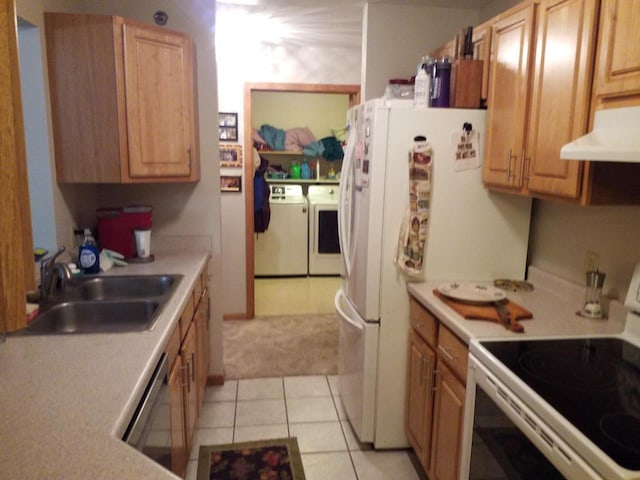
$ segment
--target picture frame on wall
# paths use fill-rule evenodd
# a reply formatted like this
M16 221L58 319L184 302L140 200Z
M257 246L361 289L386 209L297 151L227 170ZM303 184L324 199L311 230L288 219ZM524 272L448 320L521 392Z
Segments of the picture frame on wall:
M242 192L242 175L220 175L220 188L221 192Z
M239 145L220 145L219 151L220 153L220 163L221 167L242 167L242 147Z
M219 140L226 141L238 141L238 117L237 113L231 112L219 112L218 116L219 118Z

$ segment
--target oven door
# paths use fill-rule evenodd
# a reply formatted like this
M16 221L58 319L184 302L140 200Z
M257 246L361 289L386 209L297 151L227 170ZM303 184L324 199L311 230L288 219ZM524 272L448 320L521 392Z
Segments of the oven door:
M482 479L507 479L511 480L524 479L603 479L579 456L548 427L543 421L472 355L470 355L467 388L465 420L463 436L461 479L477 480Z

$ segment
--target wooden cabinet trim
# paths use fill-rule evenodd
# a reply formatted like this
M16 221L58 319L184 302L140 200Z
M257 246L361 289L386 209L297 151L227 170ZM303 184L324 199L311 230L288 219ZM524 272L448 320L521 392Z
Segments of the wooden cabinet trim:
M17 29L15 3L11 0L0 3L0 86L0 132L1 137L0 150L0 203L3 211L0 217L0 227L3 233L0 239L0 318L5 322L0 322L0 330L14 331L26 327L26 292L35 288L35 278L33 266L33 244L30 213L24 125L19 69Z

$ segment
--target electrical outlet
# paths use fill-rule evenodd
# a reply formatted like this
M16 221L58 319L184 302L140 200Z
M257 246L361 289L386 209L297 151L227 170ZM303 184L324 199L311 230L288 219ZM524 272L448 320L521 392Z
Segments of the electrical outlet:
M598 270L599 262L599 253L591 251L587 251L585 254L585 271L593 271Z

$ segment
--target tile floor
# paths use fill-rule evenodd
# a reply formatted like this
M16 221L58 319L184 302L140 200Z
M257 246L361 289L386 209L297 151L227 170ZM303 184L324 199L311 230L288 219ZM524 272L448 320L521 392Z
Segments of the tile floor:
M334 276L320 277L293 277L271 278L255 278L255 316L264 316L300 314L322 314L335 313L334 296L340 287L341 281L340 277Z
M194 446L191 453L186 479L191 480L195 479L199 446L292 436L297 437L307 480L420 480L406 450L376 452L368 445L360 445L351 429L341 404L336 376L316 376L280 377L226 381L221 387L208 387L200 418Z

